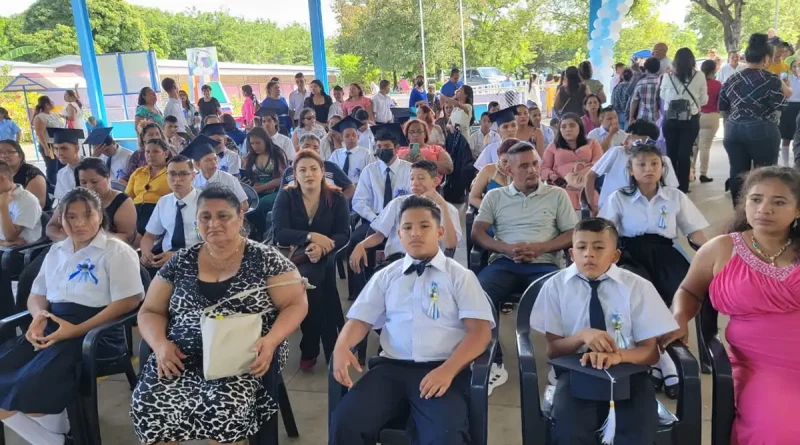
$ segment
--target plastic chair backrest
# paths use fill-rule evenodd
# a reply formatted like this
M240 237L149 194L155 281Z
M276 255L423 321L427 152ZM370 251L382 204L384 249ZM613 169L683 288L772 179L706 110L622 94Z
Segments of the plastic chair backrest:
M259 197L257 193L253 187L249 185L244 183L240 183L248 199L249 211L253 211L258 207L259 201Z

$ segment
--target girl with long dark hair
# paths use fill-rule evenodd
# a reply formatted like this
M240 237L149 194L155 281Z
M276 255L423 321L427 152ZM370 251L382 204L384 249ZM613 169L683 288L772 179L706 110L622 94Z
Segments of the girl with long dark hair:
M474 123L474 112L473 114L474 94L472 88L466 84L457 89L453 99L444 95L440 98L444 105L450 105L454 108L449 119L449 124L458 128L465 139L469 141L470 128Z
M144 87L140 91L137 101L137 108L135 114L135 126L137 130L147 123L152 122L156 123L162 128L164 124L164 118L162 113L157 107L158 97L152 88Z
M567 113L573 113L579 115L583 115L583 100L591 93L588 86L584 84L581 78L577 67L571 65L565 71L561 79L561 87L556 95L555 101L553 107L556 115L560 117Z
M243 85L241 89L243 97L242 108L242 117L245 128L252 128L252 127L257 109L255 108L259 105L250 85Z
M38 145L39 152L43 159L45 164L47 179L51 188L56 186L58 170L64 166L58 162L54 151L53 140L46 128L66 128L66 124L62 118L53 112L54 105L51 99L47 96L40 96L35 107L33 120L35 137Z
M311 95L305 99L304 108L311 108L315 113L316 121L326 127L328 126L329 110L333 102L331 97L325 92L324 86L320 80L315 79L310 82L310 91ZM303 126L302 119L298 125Z
M271 210L279 188L281 177L288 163L282 150L273 143L265 129L256 127L248 133L249 150L245 158L244 167L252 181L252 186L260 196L258 210L263 210L264 215Z

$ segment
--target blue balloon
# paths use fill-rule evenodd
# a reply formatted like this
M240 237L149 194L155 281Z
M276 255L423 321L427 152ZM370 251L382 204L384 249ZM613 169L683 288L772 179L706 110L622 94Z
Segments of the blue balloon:
M598 38L602 40L606 39L610 37L610 29L607 28L609 27L607 27L600 28L600 29Z
M607 18L604 19L602 19L601 24L601 28L603 28L605 29L609 27L612 21Z
M620 17L620 16L619 12L615 9L608 14L608 19L614 22L618 20Z

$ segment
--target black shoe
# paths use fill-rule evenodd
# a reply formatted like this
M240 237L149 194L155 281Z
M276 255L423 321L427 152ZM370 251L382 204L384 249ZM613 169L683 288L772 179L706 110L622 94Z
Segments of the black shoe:
M74 445L74 440L71 435L67 434L68 435L63 435L65 436L64 445Z
M663 380L651 374L650 377L652 383L655 391L656 393L661 392L663 385Z
M664 393L669 399L673 400L677 400L678 398L679 388L679 384L673 384L675 385L668 386L664 385Z
M710 178L704 175L701 175L699 178L701 183L706 183L713 182L713 178Z

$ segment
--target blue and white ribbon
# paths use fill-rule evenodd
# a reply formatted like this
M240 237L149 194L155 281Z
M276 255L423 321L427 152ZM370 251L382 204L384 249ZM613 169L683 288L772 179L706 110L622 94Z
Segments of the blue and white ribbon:
M428 308L427 315L432 319L437 321L440 316L440 310L438 302L439 297L438 288L438 284L434 281L431 286L430 295L430 303Z
M74 279L78 279L75 281L82 281L86 282L91 281L96 285L98 284L98 279L93 272L96 266L92 264L90 259L87 258L83 263L78 263L76 266L76 270L68 277L68 281L72 281Z
M623 349L628 349L628 343L621 331L622 331L622 323L621 316L617 313L612 313L611 318L612 326L615 332L614 339L616 343L618 348Z
M667 214L667 208L666 206L662 206L660 210L660 215L658 221L658 227L663 230L667 228L666 218Z

